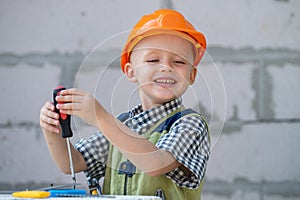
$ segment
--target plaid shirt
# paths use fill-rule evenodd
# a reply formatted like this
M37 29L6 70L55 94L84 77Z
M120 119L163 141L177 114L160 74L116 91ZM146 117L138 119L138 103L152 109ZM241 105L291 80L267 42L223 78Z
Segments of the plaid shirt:
M200 185L201 181L204 177L208 159L209 159L210 147L208 131L206 124L202 117L197 115L190 116L185 116L175 122L171 127L168 133L161 137L156 145L160 149L170 152L175 157L178 162L182 164L193 173L186 175L179 167L167 173L166 176L174 181L178 186L185 187L192 189L196 188ZM105 168L109 150L109 142L100 132L87 139L82 139L75 144L75 148L82 154L88 167L85 173L87 177L94 177L99 178L105 176ZM131 130L142 135L148 131L152 126L162 118L174 111L181 108L181 99L174 99L172 101L145 111L143 111L141 104L130 111L130 118L125 123Z

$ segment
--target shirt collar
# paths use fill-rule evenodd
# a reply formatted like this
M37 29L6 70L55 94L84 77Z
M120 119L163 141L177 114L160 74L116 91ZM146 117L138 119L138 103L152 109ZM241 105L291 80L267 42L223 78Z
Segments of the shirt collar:
M127 124L131 129L142 134L144 133L157 122L162 118L166 116L172 112L180 108L181 108L182 102L180 98L176 98L162 105L154 107L148 110L143 111L142 106L143 105L139 105L133 108L130 112L130 118Z

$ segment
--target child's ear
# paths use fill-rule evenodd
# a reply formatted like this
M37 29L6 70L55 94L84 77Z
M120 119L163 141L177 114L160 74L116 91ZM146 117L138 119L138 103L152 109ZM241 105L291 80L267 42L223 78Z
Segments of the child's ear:
M197 73L197 67L195 66L194 65L190 75L190 85L192 85L195 81Z
M131 82L135 82L137 81L133 67L131 63L126 63L124 67L124 72L127 77L127 79L131 81Z

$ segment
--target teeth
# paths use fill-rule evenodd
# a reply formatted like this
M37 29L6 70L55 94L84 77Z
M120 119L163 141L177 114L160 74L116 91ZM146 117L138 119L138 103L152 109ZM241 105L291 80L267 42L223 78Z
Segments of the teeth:
M176 82L174 80L170 80L160 79L155 81L158 83L163 83L172 84Z

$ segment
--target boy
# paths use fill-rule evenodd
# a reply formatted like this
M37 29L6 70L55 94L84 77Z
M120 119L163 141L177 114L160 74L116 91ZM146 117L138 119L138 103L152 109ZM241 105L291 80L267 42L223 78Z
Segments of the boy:
M168 200L175 199L200 199L204 176L210 151L209 137L207 124L201 115L192 110L184 109L180 98L190 85L194 83L197 71L196 67L199 63L205 51L206 43L204 36L193 27L178 11L163 9L141 18L130 34L123 50L121 60L121 68L129 80L137 84L141 103L126 114L120 115L118 120L104 109L101 105L92 95L78 89L68 89L61 92L61 96L56 97L56 101L65 102L56 106L63 113L78 116L86 122L98 128L100 132L87 139L80 140L72 149L74 167L76 172L84 171L88 178L100 178L105 176L103 194L153 195L158 192ZM66 141L60 137L59 115L54 112L54 104L48 101L41 110L40 122L51 156L59 168L65 173L70 173Z

